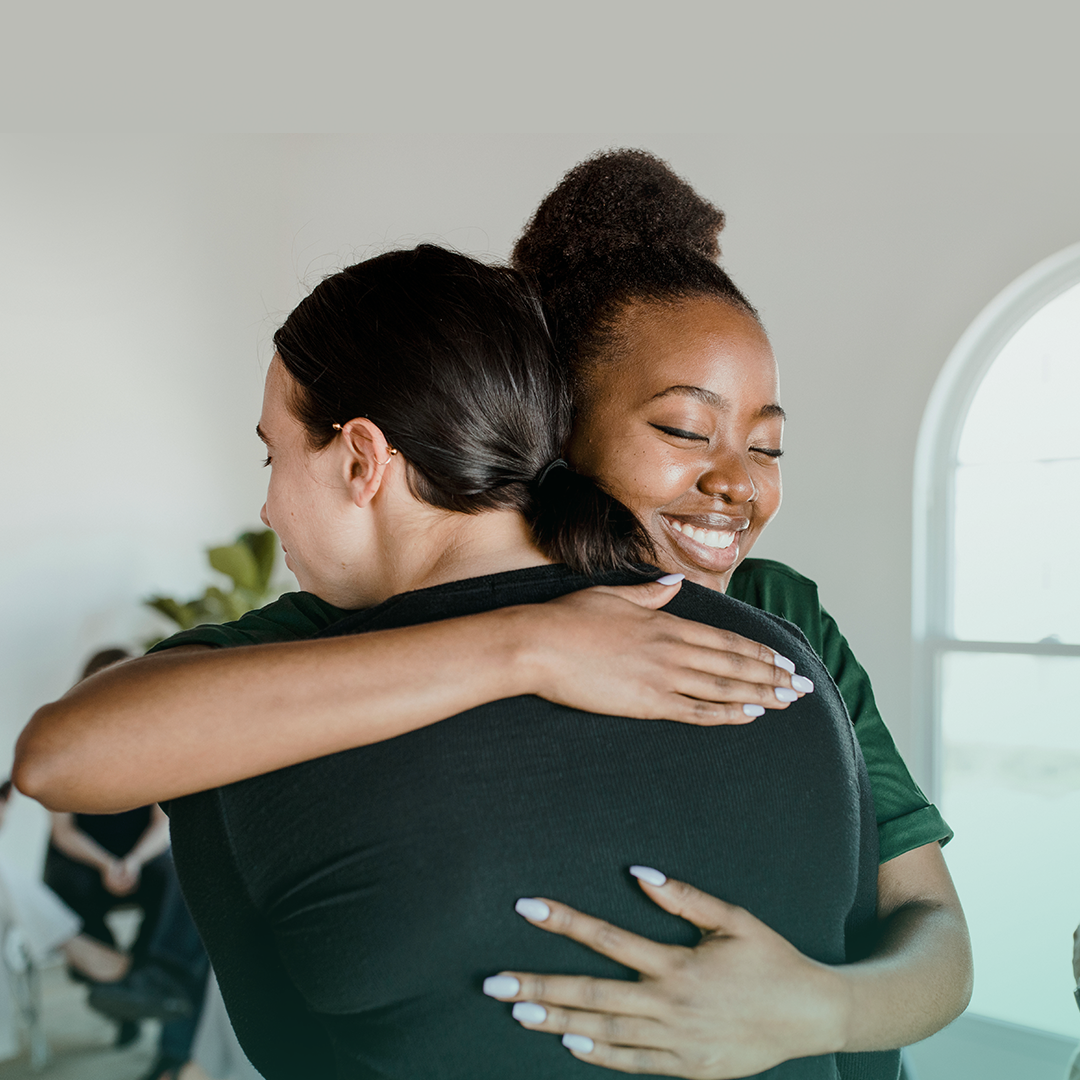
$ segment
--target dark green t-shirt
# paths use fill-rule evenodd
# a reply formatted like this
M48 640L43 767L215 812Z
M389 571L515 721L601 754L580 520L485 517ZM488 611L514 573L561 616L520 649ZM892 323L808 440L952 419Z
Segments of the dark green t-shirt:
M911 777L877 708L869 679L831 617L820 605L816 584L780 562L746 558L733 577L727 593L734 598L792 622L802 630L837 685L849 713L866 762L876 808L881 863L933 841L946 843L953 833ZM154 646L155 650L190 644L226 647L310 639L351 612L332 606L310 593L287 593L278 600L231 623L200 626L177 634Z

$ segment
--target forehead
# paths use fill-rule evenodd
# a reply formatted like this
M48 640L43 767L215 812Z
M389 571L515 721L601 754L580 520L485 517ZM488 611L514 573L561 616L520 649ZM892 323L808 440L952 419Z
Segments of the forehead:
M292 417L287 408L287 396L290 388L291 378L279 357L275 354L268 368L264 385L262 412L260 424L264 429L287 421Z
M671 303L637 302L628 305L619 317L617 355L613 362L599 365L601 371L606 367L616 388L621 387L639 397L651 397L672 386L699 386L723 398L746 395L758 399L756 405L777 402L779 393L777 368L768 339L757 320L751 314L722 301L709 298L694 298Z

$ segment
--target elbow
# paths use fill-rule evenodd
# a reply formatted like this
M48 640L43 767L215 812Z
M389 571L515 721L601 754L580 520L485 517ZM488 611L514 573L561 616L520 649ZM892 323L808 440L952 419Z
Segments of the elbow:
M30 722L20 735L16 744L12 776L13 784L19 791L53 811L63 811L75 809L71 802L73 778L70 774L68 760L70 756L49 732L52 706L47 705L37 710Z

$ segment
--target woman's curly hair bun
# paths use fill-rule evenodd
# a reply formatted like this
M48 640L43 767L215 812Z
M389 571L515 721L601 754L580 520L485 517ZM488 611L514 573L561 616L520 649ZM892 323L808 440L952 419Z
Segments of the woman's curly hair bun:
M724 213L699 195L662 160L642 149L622 149L595 154L569 171L555 190L546 198L514 248L513 263L528 268L540 278L566 276L587 265L608 264L624 260L634 249L694 253L715 261L720 253L717 238L725 223Z
M569 369L580 391L580 373L597 360L615 355L622 305L631 300L669 302L700 295L711 296L754 314L753 308L718 263L719 249L717 238L725 223L724 213L703 198L662 160L643 150L627 149L599 153L571 169L542 203L512 251L512 264L536 282L559 358Z

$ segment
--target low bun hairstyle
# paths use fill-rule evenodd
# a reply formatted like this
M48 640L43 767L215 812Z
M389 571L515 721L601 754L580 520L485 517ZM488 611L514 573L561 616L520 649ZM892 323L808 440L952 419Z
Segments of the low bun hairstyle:
M651 553L648 540L632 513L586 478L563 468L552 469L538 482L547 465L559 458L570 431L572 413L566 380L555 358L538 298L518 272L484 265L462 254L428 244L367 259L327 278L294 310L273 338L276 349L294 384L289 405L315 451L326 447L336 435L333 425L361 416L371 419L406 460L409 488L422 502L467 515L493 509L515 509L527 518L543 553L583 574L634 567Z
M617 315L631 301L672 302L700 295L712 295L757 317L750 304L717 262L720 252L718 237L725 223L724 213L700 196L662 160L642 150L627 149L600 153L574 167L543 201L513 249L511 263L536 281L560 357L574 371L607 358L617 331Z

